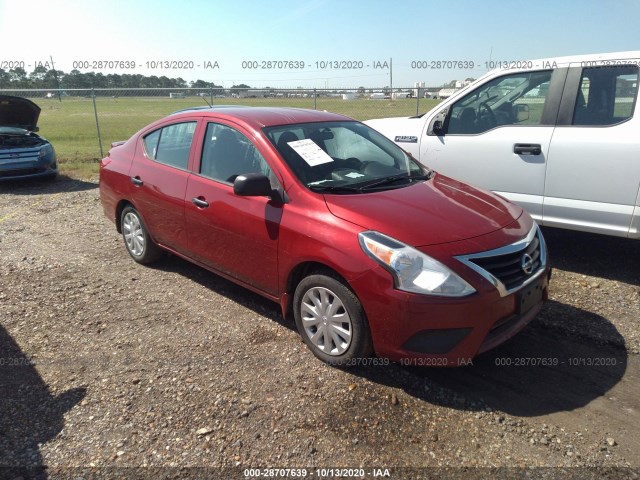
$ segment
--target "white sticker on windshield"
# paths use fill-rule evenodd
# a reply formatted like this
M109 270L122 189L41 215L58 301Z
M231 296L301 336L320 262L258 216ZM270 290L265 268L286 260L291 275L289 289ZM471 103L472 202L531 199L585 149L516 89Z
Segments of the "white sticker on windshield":
M326 163L333 162L333 159L314 142L310 139L304 139L302 140L288 142L288 145L302 157L307 163L311 167Z
M344 176L351 178L357 178L365 176L366 175L359 173L355 172L351 172L347 174Z

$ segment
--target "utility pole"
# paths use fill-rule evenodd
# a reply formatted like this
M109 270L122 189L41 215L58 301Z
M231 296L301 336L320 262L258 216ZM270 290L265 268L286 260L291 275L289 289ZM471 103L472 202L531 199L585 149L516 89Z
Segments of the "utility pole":
M56 82L58 93L59 102L61 102L61 91L60 84L57 72L55 69L55 67L53 59L51 55L50 54L51 65L52 63L52 68Z
M390 95L392 98L393 94L393 86L392 67L392 58L390 58L390 68L389 66L390 74L390 91L391 91Z

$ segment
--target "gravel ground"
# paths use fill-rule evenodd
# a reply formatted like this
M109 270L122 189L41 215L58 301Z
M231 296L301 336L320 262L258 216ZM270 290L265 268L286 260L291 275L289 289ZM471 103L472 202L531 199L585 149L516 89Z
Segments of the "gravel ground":
M453 369L408 369L392 364L341 370L321 364L303 345L291 320L281 318L277 305L180 259L171 256L149 269L131 261L114 226L103 216L96 182L60 178L54 183L13 183L0 186L0 467L47 467L51 478L73 477L71 467L92 467L113 476L142 472L188 474L179 467L234 467L236 474L246 468L365 468L369 477L375 468L389 468L393 478L418 478L421 471L398 468L463 467L465 480L482 467L569 467L573 470L535 470L563 478L571 472L595 472L634 478L640 473L639 369L640 329L640 250L637 241L548 229L545 233L554 265L549 301L533 324L507 344L474 360L472 366ZM120 469L120 467L163 467L159 469Z

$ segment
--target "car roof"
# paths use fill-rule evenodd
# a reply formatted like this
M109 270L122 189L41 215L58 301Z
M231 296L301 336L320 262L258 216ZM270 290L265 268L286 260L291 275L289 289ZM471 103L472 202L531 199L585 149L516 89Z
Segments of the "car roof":
M585 66L604 66L611 65L613 66L624 65L626 61L636 60L640 59L640 51L624 51L620 52L600 53L555 57L509 62L495 62L499 64L505 64L508 66L492 70L492 72L504 70L521 70L520 65L524 65L522 69L550 68L548 66L567 67L571 64L579 63ZM629 63L634 65L635 61Z
M237 105L215 105L211 107L196 107L175 112L169 116L176 115L193 116L193 114L205 117L233 119L239 120L248 125L257 128L272 126L327 121L353 121L353 119L342 115L319 110L304 109L287 107L253 107Z
M640 51L624 51L620 52L600 53L569 56L546 59L542 59L539 61L547 61L551 62L554 61L558 64L564 64L580 62L587 62L612 61L619 60L621 61L640 58Z
M466 86L453 92L447 99L455 101L489 79L505 73L517 73L525 71L540 70L554 68L562 68L579 65L586 67L609 66L640 65L640 51L621 51L623 52L600 53L547 58L531 60L513 61L496 61L497 67L488 71ZM424 114L413 118L425 118Z

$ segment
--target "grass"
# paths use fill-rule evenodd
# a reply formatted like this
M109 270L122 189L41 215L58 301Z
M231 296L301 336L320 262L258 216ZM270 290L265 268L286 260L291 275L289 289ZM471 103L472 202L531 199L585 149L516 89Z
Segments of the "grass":
M61 102L56 99L33 99L42 109L39 123L40 133L53 144L58 156L61 172L75 178L88 178L97 173L100 153L92 98L66 97ZM194 106L206 105L203 99L196 97L172 99L164 97L96 97L96 104L104 154L105 156L112 142L127 139L144 126L177 110ZM317 109L344 114L358 120L364 120L381 117L408 116L416 114L416 99L384 100L361 99L346 101L339 98L318 97L317 102ZM233 104L255 106L283 106L314 109L314 98L265 98L243 99L225 98L213 100L218 104ZM420 113L424 113L438 104L438 100L420 99Z

